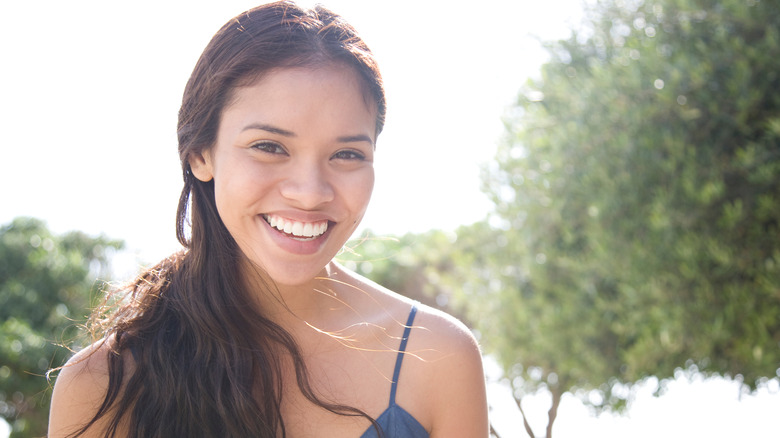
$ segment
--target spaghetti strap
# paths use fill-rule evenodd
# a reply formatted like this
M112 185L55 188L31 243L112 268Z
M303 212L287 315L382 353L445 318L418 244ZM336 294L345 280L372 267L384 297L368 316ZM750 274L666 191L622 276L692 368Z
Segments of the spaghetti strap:
M395 405L396 392L401 368L405 352L406 347L410 334L413 322L416 314L417 308L415 304L413 304L406 323L398 352L392 381L390 397L390 406Z
M403 333L398 351L391 385L390 402L388 407L376 420L376 424L368 428L360 438L376 438L380 437L393 438L429 438L429 434L416 418L402 407L396 404L396 395L400 372L408 341L419 303L414 302L412 306Z

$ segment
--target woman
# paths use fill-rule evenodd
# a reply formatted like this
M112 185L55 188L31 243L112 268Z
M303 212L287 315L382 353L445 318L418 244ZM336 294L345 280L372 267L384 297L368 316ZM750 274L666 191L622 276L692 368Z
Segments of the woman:
M217 33L202 54L185 89L178 125L179 147L185 182L178 209L177 234L186 250L147 270L132 284L120 306L97 317L101 340L73 357L58 375L52 401L49 436L190 437L470 437L487 436L487 413L480 353L470 332L452 318L412 302L344 269L332 260L356 228L367 207L374 181L373 160L376 141L384 123L385 103L381 78L370 50L342 18L320 7L307 11L287 1L260 6L234 18Z

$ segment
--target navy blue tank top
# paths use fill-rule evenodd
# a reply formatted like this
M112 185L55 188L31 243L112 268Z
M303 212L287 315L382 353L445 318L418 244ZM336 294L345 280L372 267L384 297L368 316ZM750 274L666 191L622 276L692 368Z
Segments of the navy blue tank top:
M417 309L413 304L406 324L401 341L397 357L391 386L389 406L376 420L382 431L382 438L428 438L429 434L419 422L410 414L396 403L395 399L398 381L407 343L416 313ZM378 438L377 432L372 424L364 434L360 438Z

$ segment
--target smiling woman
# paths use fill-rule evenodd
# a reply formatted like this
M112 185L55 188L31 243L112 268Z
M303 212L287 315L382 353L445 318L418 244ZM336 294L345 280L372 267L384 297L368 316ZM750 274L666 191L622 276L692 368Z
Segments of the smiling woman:
M303 9L288 1L257 7L232 19L218 31L201 56L186 87L179 116L179 151L185 180L177 217L178 237L185 249L147 270L125 288L116 291L102 308L93 315L96 343L75 355L59 372L52 401L49 436L206 437L373 437L487 437L487 412L481 358L475 340L462 324L450 317L410 301L339 266L332 259L359 225L370 199L374 181L374 150L384 122L385 102L381 78L370 50L343 19L322 7Z
M359 78L352 68L343 66L280 69L270 72L253 84L235 89L232 103L224 109L215 146L204 153L192 155L189 161L194 175L202 182L214 181L215 200L220 217L243 253L278 285L295 285L311 280L332 259L355 230L367 208L374 182L373 155L376 134L377 104L363 96Z

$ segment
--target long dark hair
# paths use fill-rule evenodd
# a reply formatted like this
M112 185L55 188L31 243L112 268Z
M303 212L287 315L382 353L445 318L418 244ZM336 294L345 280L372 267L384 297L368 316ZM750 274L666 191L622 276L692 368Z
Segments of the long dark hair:
M190 172L189 157L213 147L223 109L229 104L236 87L249 84L272 69L340 65L351 67L361 76L364 96L378 106L377 135L384 124L385 102L381 77L372 53L350 25L337 15L319 6L309 11L287 1L259 6L230 20L215 35L199 59L185 89L178 124L178 139L184 182L177 213L177 236L185 249L142 273L126 290L123 302L93 314L92 324L111 347L108 389L100 410L80 434L101 418L109 419L106 436L116 436L119 426L126 427L131 437L275 437L286 434L280 411L282 388L280 356L292 358L297 383L304 396L322 408L343 415L371 417L357 409L321 401L310 387L304 363L292 335L263 316L239 271L243 255L217 213L213 182L201 182ZM135 362L131 373L124 363L129 354ZM270 293L274 285L266 284Z

